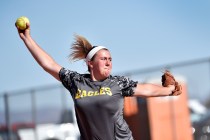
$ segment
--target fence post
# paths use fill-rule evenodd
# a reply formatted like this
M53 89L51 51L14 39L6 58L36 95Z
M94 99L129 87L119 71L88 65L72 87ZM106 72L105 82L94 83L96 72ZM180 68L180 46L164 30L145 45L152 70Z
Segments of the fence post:
M32 119L34 123L34 132L35 140L38 140L37 127L37 121L36 114L37 116L36 107L36 101L35 94L34 90L31 90L31 96L32 110Z
M10 137L10 122L9 109L8 96L8 95L6 92L4 95L5 110L5 119L6 123L7 135L8 140L12 139Z

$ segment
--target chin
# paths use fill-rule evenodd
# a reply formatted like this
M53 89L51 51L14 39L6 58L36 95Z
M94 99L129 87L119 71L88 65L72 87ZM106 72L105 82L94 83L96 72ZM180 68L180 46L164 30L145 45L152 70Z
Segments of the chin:
M108 77L110 76L111 72L110 70L105 70L107 71L103 71L103 76L107 78Z
M106 78L110 76L110 73L104 73L104 75Z

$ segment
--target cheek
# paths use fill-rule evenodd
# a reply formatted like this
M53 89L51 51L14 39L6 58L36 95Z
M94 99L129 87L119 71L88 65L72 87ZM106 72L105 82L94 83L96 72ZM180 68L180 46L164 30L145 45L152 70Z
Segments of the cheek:
M103 70L105 66L106 65L102 64L98 66L100 67L97 69L102 70Z
M105 66L105 62L102 61L98 63L99 68L101 68Z
M112 69L112 63L111 61L110 66Z
M104 64L102 63L98 63L96 67L95 68L99 71L103 69L104 68Z

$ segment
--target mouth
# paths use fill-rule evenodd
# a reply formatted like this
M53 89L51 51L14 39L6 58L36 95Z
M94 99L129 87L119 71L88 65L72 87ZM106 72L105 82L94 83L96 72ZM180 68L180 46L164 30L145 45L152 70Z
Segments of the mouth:
M111 69L110 68L106 68L105 67L104 72L109 75L111 71Z
M104 70L109 71L111 70L108 68L104 68Z

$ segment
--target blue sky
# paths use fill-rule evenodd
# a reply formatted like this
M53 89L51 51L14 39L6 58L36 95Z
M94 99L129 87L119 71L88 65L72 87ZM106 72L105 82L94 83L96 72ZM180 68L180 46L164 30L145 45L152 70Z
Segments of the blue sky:
M68 60L69 49L74 39L73 35L78 34L85 37L94 45L102 45L107 47L111 51L113 59L113 73L121 73L128 71L155 66L196 59L210 57L210 0L178 0L174 1L170 0L162 0L158 1L146 0L134 0L96 1L98 0L86 1L78 0L76 1L40 0L29 2L25 0L2 0L0 3L0 19L1 23L0 30L0 59L1 71L0 75L1 79L0 90L0 94L6 92L33 87L58 83L55 79L45 72L42 69L35 61L30 54L19 37L14 25L17 18L21 16L26 16L30 19L31 25L31 35L42 48L47 52L61 65L67 68L83 73L88 71L84 62L78 62L70 63Z

